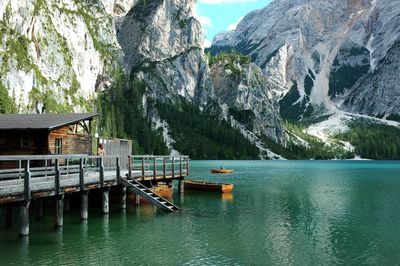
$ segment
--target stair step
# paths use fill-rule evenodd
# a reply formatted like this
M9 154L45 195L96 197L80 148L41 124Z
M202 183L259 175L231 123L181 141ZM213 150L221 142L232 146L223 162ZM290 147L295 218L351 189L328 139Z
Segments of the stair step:
M161 197L154 192L150 190L146 187L140 183L134 180L123 180L123 185L127 186L125 187L130 187L133 191L137 193L143 197L148 199L151 202L156 205L157 205L164 210L173 212L175 211L179 211L179 208L167 200Z

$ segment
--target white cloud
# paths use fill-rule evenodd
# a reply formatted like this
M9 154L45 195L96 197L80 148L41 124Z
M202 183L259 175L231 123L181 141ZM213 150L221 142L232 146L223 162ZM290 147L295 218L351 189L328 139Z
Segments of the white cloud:
M203 49L206 48L207 48L211 47L212 43L210 40L206 39L204 39L203 45Z
M240 22L244 17L243 16L239 18L237 22L229 25L227 29L227 30L232 31L236 30L237 27Z
M256 2L259 0L200 0L201 3L206 4L216 5L221 4L230 4L245 3Z
M212 21L209 17L200 15L198 15L197 13L196 18L201 24L203 28L209 28L213 27L213 25Z

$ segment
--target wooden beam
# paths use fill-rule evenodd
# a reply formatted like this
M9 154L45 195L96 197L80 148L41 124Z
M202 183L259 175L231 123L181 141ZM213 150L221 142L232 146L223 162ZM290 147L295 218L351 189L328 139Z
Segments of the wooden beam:
M56 195L59 195L60 193L60 174L59 161L57 158L55 161L55 190Z
M30 188L30 181L31 177L30 166L30 160L26 160L25 172L24 183L24 191L25 199L26 201L30 200L31 195Z
M99 174L100 186L103 187L104 185L104 169L103 158L101 157L97 160L99 160Z

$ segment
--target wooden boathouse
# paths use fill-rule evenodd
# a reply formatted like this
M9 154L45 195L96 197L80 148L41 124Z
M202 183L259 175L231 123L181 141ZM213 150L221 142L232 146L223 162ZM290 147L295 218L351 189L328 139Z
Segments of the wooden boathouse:
M90 190L101 194L102 213L109 213L109 194L111 188L117 188L120 200L120 208L126 208L126 200L127 190L136 195L135 205L139 205L139 198L143 197L157 207L170 212L178 211L180 208L150 190L148 186L163 182L169 184L177 179L179 191L183 193L183 180L189 173L189 158L185 156L130 155L132 150L124 146L130 141L123 142L124 148L119 150L130 152L116 152L112 155L102 156L92 155L92 146L91 121L97 114L62 114L0 115L0 207L5 210L5 225L10 224L13 210L19 208L19 235L29 235L29 225L30 207L32 202L37 215L43 214L43 200L49 200L54 201L55 211L55 227L63 226L64 203L68 203L69 196L78 195L80 199L81 219L88 220L88 202ZM112 142L104 139L103 144Z
M0 115L0 155L37 155L60 154L92 154L92 144L91 123L93 119L98 114L92 113L85 114L14 114ZM0 168L10 168L14 162L1 162Z

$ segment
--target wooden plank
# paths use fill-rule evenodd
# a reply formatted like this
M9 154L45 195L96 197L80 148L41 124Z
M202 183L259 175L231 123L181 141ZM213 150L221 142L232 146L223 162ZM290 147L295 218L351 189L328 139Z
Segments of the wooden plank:
M31 173L30 172L30 160L27 160L26 163L25 169L24 186L24 190L25 200L29 200L31 195L30 186Z
M104 185L104 171L103 158L100 157L99 160L99 174L100 186L103 187Z
M60 176L59 163L58 159L56 159L55 164L55 190L57 195L61 194L60 193Z
M80 190L83 191L84 189L84 170L83 166L84 164L84 160L85 159L81 158L79 160L79 176Z

